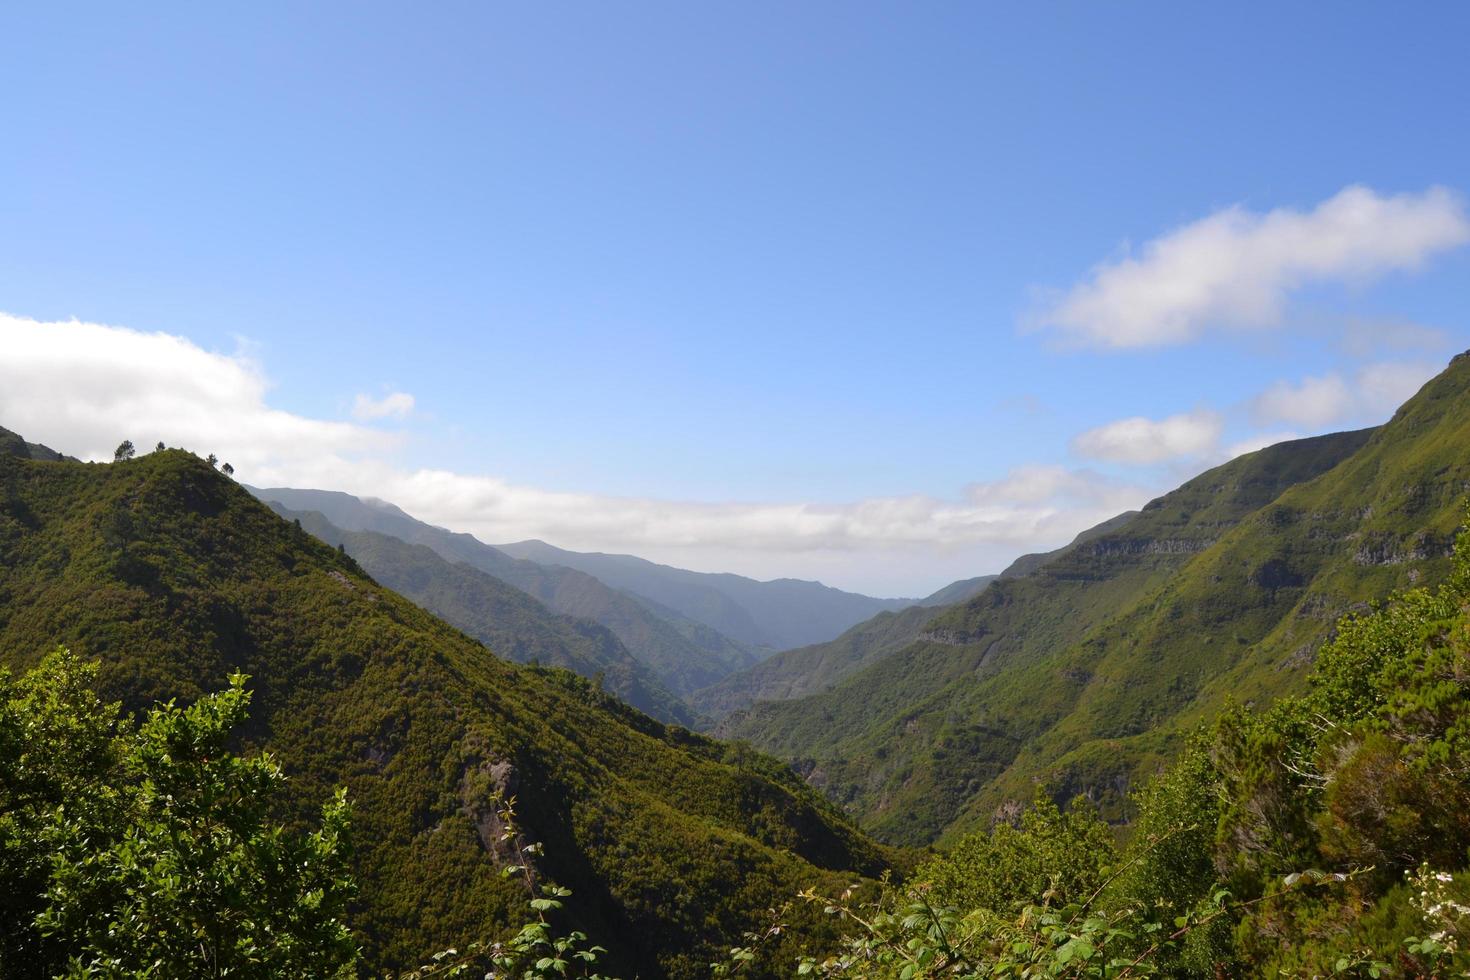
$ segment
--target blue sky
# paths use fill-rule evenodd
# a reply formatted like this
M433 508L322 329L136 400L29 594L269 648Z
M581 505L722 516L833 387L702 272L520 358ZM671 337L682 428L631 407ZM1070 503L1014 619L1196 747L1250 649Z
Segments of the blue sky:
M1470 342L1463 194L1470 192L1466 5L881 4L356 5L14 5L0 13L0 92L8 152L0 155L0 311L46 324L74 319L178 338L249 375L221 382L240 408L356 430L318 448L331 467L283 459L281 446L230 441L248 427L211 408L219 432L184 428L178 440L213 439L250 463L245 479L314 480L385 497L496 541L519 535L770 577L788 573L875 592L918 594L1060 540L1106 510L1166 488L1251 441L1381 421L1393 396ZM13 380L1 423L95 456L120 427L149 443L174 431L137 406L162 383L139 364L132 396L63 412L28 411ZM1159 296L1221 250L1236 258L1172 314L1122 309L1139 292ZM995 533L912 528L917 512L980 500ZM888 503L837 535L761 516L760 507L812 508L816 523L875 500ZM1333 200L1370 223L1347 255L1334 253ZM412 410L353 419L357 398L410 394ZM1052 479L1032 501L993 489L1041 467ZM1147 261L1149 245L1193 227L1179 263ZM1176 420L1172 429L1083 434L1124 419ZM1141 261L1132 292L1096 270ZM76 365L45 384L82 405L65 378L90 375ZM12 369L35 381L42 364L11 354ZM1265 292L1268 311L1236 308L1252 288ZM449 474L492 481L466 491Z

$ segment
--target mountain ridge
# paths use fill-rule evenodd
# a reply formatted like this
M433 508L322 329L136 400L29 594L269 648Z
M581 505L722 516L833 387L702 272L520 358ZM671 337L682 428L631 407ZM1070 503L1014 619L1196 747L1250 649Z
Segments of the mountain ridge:
M1047 772L1052 757L1022 752L1066 719L1076 692L1094 680L1090 668L1065 666L1066 655L1123 610L1146 600L1235 526L1297 484L1332 469L1366 445L1377 430L1359 430L1281 444L1239 458L1192 479L1099 536L1051 554L1038 568L1022 562L1023 574L999 579L969 602L945 610L912 645L853 674L825 692L794 701L761 703L729 717L715 729L788 759L880 836L912 843L935 839L962 819L984 823L982 798L997 807ZM1138 746L1137 758L1101 755L1087 761L1098 771L1057 777L1068 791L1090 792L1115 814L1124 803L1128 773L1168 754L1168 745ZM1138 676L1153 683L1172 674L1153 665ZM1005 773L1013 773L1004 792L996 788Z
M832 641L779 653L758 664L735 673L690 696L690 702L719 725L722 718L760 701L792 700L830 688L844 678L924 637L940 642L948 641L938 634L926 634L926 627L943 614L945 608L974 598L997 581L1031 574L1073 547L1125 525L1137 513L1130 510L1077 534L1068 545L1049 552L1025 555L1014 560L1002 573L958 581L938 591L918 604L893 612L884 612L853 627Z
M254 708L242 736L247 746L267 746L290 775L293 811L305 817L341 783L348 787L359 845L352 867L363 893L356 914L373 972L416 967L429 952L513 928L526 896L499 872L493 807L496 794L515 795L522 825L548 847L536 870L572 888L565 919L609 947L608 968L647 977L694 978L798 887L880 873L889 853L871 843L776 761L654 721L564 670L514 665L365 575L353 559L304 532L194 455L173 449L106 466L0 457L0 659L22 669L60 642L101 665L101 690L133 711L172 697L190 701L248 673Z
M413 544L426 545L450 562L464 562L532 596L558 613L591 620L607 628L676 695L683 696L755 661L750 653L722 636L701 633L695 636L651 612L646 605L575 569L560 569L512 557L470 535L439 528L413 518L394 505L379 501L372 504L347 493L304 489L246 487L260 499L277 502L293 510L321 512L333 525L348 531L377 531Z
M698 717L657 679L650 669L634 658L605 626L554 613L533 597L468 564L448 562L426 545L414 545L375 531L348 532L334 526L320 512L296 512L274 502L270 507L285 519L296 521L309 533L334 547L339 546L379 583L416 602L432 614L476 638L506 659L567 669L598 682L624 702L662 722L698 727Z
M647 598L704 623L748 647L774 652L828 639L881 611L903 608L916 600L876 598L842 590L813 581L785 577L763 581L731 573L697 572L657 563L633 555L568 551L535 539L495 547L513 556L584 571L611 586Z

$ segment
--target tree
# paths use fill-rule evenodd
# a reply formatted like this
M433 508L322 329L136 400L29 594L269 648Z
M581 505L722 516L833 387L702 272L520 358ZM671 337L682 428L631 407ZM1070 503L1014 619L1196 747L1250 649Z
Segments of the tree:
M206 462L212 467L216 466L218 462L218 458L215 453L210 453L206 458Z
M221 471L227 476L233 476L234 472L233 466L227 462L221 466Z
M155 452L160 452L165 451L166 447L163 441L160 440L157 444L155 448Z
M306 834L289 833L268 818L285 776L268 754L240 757L226 750L231 731L245 719L250 698L243 675L232 676L229 688L182 709L172 701L154 708L136 728L90 691L97 668L59 649L17 682L0 672L0 877L7 883L0 901L0 976L349 976L358 964L359 952L343 916L355 889L346 871L350 809L341 790L323 808L320 829Z
M131 459L135 456L135 448L133 444L130 440L124 439L118 446L115 451L114 458L115 463Z

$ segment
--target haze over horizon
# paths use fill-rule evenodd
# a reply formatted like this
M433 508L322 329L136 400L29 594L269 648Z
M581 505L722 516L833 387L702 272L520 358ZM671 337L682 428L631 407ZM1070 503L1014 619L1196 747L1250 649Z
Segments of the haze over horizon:
M1470 134L1417 95L1465 90L1470 74L1460 50L1470 11L1452 6L1419 21L1355 4L1321 12L1268 6L1183 11L1167 5L901 11L835 5L715 10L666 5L566 12L451 5L410 17L391 5L226 11L177 6L164 15L32 8L0 13L0 82L27 96L8 105L12 152L0 167L0 424L69 454L108 460L120 438L218 453L250 485L329 488L388 500L418 518L500 544L534 537L568 549L625 553L696 570L811 579L869 594L917 596L1051 546L1238 453L1282 439L1379 423L1470 341L1465 284L1470 281Z

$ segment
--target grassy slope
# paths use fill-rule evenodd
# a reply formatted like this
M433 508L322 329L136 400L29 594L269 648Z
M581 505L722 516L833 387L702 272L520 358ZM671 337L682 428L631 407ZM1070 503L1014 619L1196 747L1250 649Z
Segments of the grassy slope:
M573 569L549 566L514 558L466 534L456 533L418 521L392 505L362 501L345 493L277 488L253 491L263 499L276 501L293 510L318 510L333 524L348 531L371 530L429 547L451 562L464 562L529 594L559 613L592 620L610 629L634 656L651 668L671 690L682 697L756 661L746 649L709 629L693 630L684 623L670 623L633 597L613 589L592 576Z
M1022 750L1038 739L1040 747L1078 711L1103 702L1083 698L1083 691L1109 686L1151 694L1117 699L1105 717L1090 716L1109 731L1165 722L1178 698L1154 703L1149 698L1160 689L1182 692L1225 665L1192 657L1193 641L1176 633L1163 645L1118 631L1117 642L1138 644L1132 676L1098 672L1088 656L1070 656L1118 614L1156 594L1285 489L1329 470L1362 446L1370 435L1366 431L1301 440L1242 457L1196 478L1099 536L1067 548L1024 577L1002 578L972 600L931 621L920 640L812 698L757 705L727 720L721 730L795 760L811 781L859 814L870 828L896 841L930 841L955 823L981 819L982 803L998 803L997 785L1019 794L1057 758L1055 749ZM1256 612L1257 598L1231 585L1223 593L1211 630L1240 626L1250 633L1270 618ZM1122 788L1138 758L1111 753L1101 761L1117 764L1090 772L1086 788L1106 797ZM1082 740L1066 744L1066 751L1082 751ZM1138 746L1162 752L1164 745Z
M656 723L567 672L513 665L362 574L354 563L276 514L187 452L169 451L109 466L0 458L0 654L11 667L28 664L58 641L103 662L103 686L131 708L220 688L235 669L250 673L256 701L246 739L272 748L292 776L293 806L304 815L342 782L356 801L362 905L357 918L376 966L408 965L427 952L504 925L523 900L487 850L489 789L497 779L519 797L523 822L549 849L543 870L577 891L568 913L612 951L612 966L647 977L704 975L704 963L801 884L880 870L884 855L774 761Z
M334 547L340 545L373 579L414 601L426 610L488 645L497 655L514 661L568 669L586 678L600 678L603 687L628 704L663 722L693 726L698 716L662 684L650 669L634 658L609 630L590 621L555 614L533 597L465 563L450 563L426 546L409 544L390 536L371 531L349 532L338 528L317 512L296 513L277 504L272 507L286 519L300 520L305 530Z

